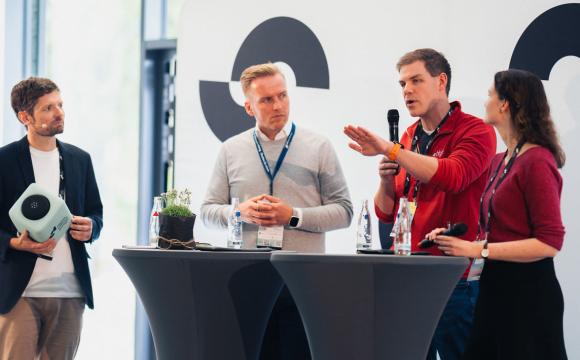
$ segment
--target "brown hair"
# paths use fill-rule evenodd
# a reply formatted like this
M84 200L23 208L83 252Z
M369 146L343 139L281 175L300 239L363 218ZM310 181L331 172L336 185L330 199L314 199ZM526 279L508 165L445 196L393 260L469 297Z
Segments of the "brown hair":
M34 107L37 103L39 98L54 91L59 91L58 86L52 81L50 79L37 77L30 77L27 79L21 81L12 88L11 95L11 104L13 109L17 116L20 111L24 111L31 115L33 114Z
M267 63L254 65L247 68L243 71L241 75L240 80L244 94L247 95L247 92L252 83L255 79L268 76L272 76L278 74L285 78L283 74L280 70L275 64L269 62Z
M552 119L550 113L550 109L542 82L537 76L529 72L521 70L511 69L496 73L494 79L494 86L499 98L508 101L512 124L518 135L518 140L524 140L528 142L546 147L552 153L559 168L563 167L565 160L565 154L559 142L558 136Z
M417 61L422 61L430 75L434 77L438 76L442 73L445 73L447 77L446 92L449 96L451 80L451 71L450 64L442 53L430 48L425 48L421 49L417 49L407 53L400 58L396 66L398 72L403 66L411 64Z

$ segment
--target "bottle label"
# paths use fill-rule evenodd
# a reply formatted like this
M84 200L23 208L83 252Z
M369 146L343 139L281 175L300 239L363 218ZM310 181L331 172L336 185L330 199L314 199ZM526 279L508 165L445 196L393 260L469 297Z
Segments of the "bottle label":
M240 249L243 245L243 223L241 220L240 216L234 216L232 213L228 218L228 230L227 245L229 248L233 248Z

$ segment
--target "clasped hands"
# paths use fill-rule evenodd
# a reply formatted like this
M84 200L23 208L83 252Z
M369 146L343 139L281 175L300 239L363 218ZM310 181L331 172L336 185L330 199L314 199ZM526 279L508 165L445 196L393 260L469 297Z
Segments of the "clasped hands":
M240 203L239 207L243 221L263 226L287 225L289 222L293 212L292 207L287 204L282 200L273 196L265 194L262 194Z

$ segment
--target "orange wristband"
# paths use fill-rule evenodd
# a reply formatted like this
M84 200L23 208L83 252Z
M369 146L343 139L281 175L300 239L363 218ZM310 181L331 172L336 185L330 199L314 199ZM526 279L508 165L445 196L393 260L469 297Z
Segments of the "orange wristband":
M401 148L401 144L396 142L387 155L388 159L392 161L396 161L398 153L399 152Z

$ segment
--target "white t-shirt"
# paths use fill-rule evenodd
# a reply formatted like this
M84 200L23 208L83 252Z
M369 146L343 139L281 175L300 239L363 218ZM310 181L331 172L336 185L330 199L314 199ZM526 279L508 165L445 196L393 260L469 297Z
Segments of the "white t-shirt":
M30 280L22 296L25 297L59 297L68 298L85 297L75 274L70 247L65 235L61 238L57 240L57 244L52 255L54 260L50 261L40 258L37 259L35 267ZM59 153L57 148L51 151L46 152L30 147L32 162L36 183L48 191L58 194L59 190L59 180L60 174Z

